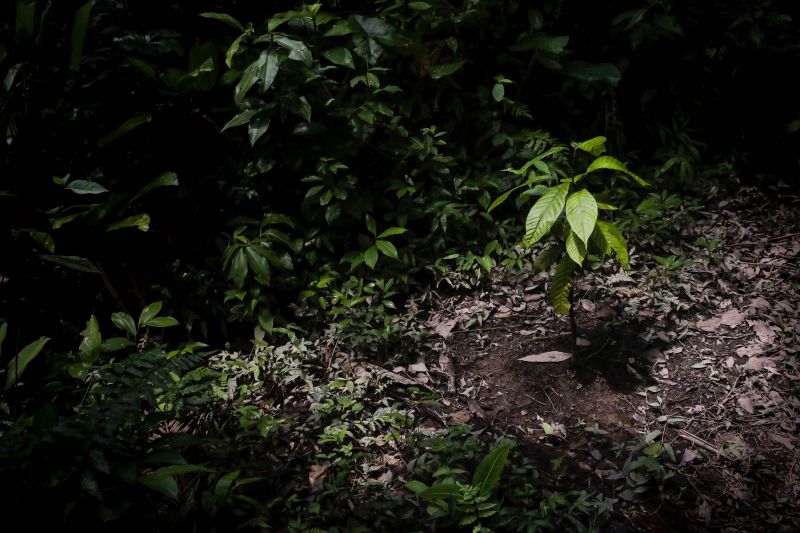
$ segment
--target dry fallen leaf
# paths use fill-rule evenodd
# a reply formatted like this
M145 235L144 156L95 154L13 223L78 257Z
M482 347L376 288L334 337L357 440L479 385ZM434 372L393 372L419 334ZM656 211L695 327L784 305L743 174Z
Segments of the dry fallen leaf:
M434 328L434 332L439 335L445 339L449 339L452 335L452 331L458 322L456 318L442 322L438 323Z
M325 473L327 466L323 465L311 465L308 475L309 485L313 493L322 489L323 483L325 477Z
M739 405L743 410L749 414L753 414L755 411L751 398L747 396L740 396L737 401Z
M460 410L453 413L449 416L450 422L457 425L464 424L468 423L471 419L471 415L469 411L464 410Z
M518 359L520 361L534 363L556 363L565 361L572 357L572 354L559 351L550 351L541 353L529 355Z
M767 367L775 368L776 364L775 360L771 358L767 357L751 357L747 362L746 366L747 370L756 371L760 370Z
M745 317L744 313L736 309L730 309L718 317L713 317L706 320L698 321L696 325L700 329L704 331L712 332L719 328L721 325L725 325L731 328L736 328L744 321Z
M753 321L752 324L753 328L757 335L760 341L765 344L769 344L773 343L776 338L776 333L766 322L762 321Z
M775 434L771 434L772 440L781 444L791 451L794 450L795 446L791 439L787 437Z
M750 357L763 354L764 350L763 346L759 344L753 344L741 347L736 349L736 354L741 357Z
M595 303L587 299L581 299L580 302L581 307L586 311L591 313L595 312L596 308Z

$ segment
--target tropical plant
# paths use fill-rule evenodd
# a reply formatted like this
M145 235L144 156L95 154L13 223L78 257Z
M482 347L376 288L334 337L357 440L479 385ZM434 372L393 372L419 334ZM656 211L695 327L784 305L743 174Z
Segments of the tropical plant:
M546 239L548 245L540 250L534 261L535 270L546 271L555 263L556 267L548 291L548 300L556 313L564 315L572 311L574 279L584 266L586 260L594 254L601 256L614 253L624 269L629 267L627 243L614 222L598 219L598 210L613 211L619 208L599 200L589 190L599 179L609 179L612 190L617 179L647 187L648 183L630 170L616 158L604 154L606 138L601 136L571 145L576 155L587 154L593 158L583 172L575 174L565 172L564 168L548 165L547 158L566 150L563 146L554 147L530 160L518 169L506 169L510 173L527 178L523 183L503 194L490 207L490 211L505 201L513 191L526 188L520 196L540 196L529 211L526 219L524 243L528 248ZM573 330L577 327L572 313Z

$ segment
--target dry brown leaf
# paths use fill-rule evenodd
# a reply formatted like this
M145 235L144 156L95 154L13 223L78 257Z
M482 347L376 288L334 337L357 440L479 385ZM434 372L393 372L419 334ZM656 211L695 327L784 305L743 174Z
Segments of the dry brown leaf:
M747 370L756 371L760 370L767 367L775 368L776 364L775 360L771 358L767 357L751 357L747 362L746 366Z
M556 363L565 361L572 357L572 354L566 352L556 351L549 351L541 353L529 355L518 359L520 361L534 363Z
M741 347L736 349L736 354L741 357L750 357L763 354L764 352L764 347L759 344L753 344Z
M456 425L465 424L469 422L471 418L470 412L466 410L461 410L450 414L449 418L451 423Z
M760 341L765 344L770 344L774 342L777 336L775 332L766 322L762 321L753 321L752 324L753 328L757 335Z
M595 303L587 299L581 299L580 302L581 307L586 311L592 313L594 313L596 309Z
M740 396L737 401L739 405L743 410L749 414L754 414L755 410L752 400L749 396Z
M790 438L783 436L775 434L771 434L772 440L781 444L791 451L795 449L795 445Z
M311 465L309 471L308 475L309 485L312 491L313 492L317 492L322 489L323 482L325 477L325 472L328 466L322 465Z
M439 335L445 339L449 339L452 335L452 331L458 322L456 318L442 322L438 323L434 328L434 332Z
M696 326L703 331L712 332L718 329L721 325L725 325L731 328L736 328L744 321L745 317L744 313L736 309L730 309L718 317L713 317L709 319L700 321L697 322Z

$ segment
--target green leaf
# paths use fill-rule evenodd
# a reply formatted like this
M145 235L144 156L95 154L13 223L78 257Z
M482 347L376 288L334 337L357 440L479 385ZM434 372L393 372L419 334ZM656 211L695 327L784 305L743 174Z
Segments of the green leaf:
M379 250L380 252L389 257L396 259L398 259L398 253L396 248L391 242L384 240L375 240L375 245Z
M594 229L597 220L598 210L596 202L592 194L585 189L570 194L566 201L566 217L574 233L586 244Z
M133 130L152 121L152 115L149 113L137 113L128 119L115 129L97 141L97 145L99 148L103 148Z
M232 119L225 124L221 131L223 132L230 128L242 125L249 123L251 118L256 114L261 111L258 109L248 109L233 117Z
M164 466L152 473L155 475L177 475L195 473L212 473L216 471L215 469L202 465L192 464L176 464L174 465Z
M586 174L590 173L597 170L604 169L612 170L621 172L631 177L639 184L646 187L650 187L650 184L629 170L625 165L615 158L610 156L601 156L594 160L586 170Z
M76 11L71 35L70 46L69 69L74 72L78 71L80 67L80 63L82 58L85 39L89 24L91 10L93 1L91 0L84 4Z
M178 500L178 486L174 477L170 475L157 474L153 473L139 478L138 482L146 487L174 500Z
M625 270L629 268L629 260L626 241L617 227L612 223L604 221L597 221L597 229L605 242L616 255Z
M378 235L377 234L377 238L379 239L391 236L398 235L402 234L408 231L406 228L398 227L390 227Z
M455 498L459 498L462 494L462 490L456 483L441 483L439 484L435 484L418 494L418 496L427 500L435 500Z
M128 206L136 200L157 188L173 186L176 187L179 185L177 174L173 172L167 172L161 174L136 192L130 201L129 199Z
M6 378L5 389L8 389L17 383L27 367L39 354L45 345L50 339L46 337L41 338L27 345L8 363L6 370Z
M527 245L531 245L537 242L547 233L563 211L567 194L569 189L569 184L562 184L549 188L539 199L530 210L526 220L526 230L525 239Z
M132 316L124 312L116 312L111 315L111 321L115 326L135 338L137 334L137 326Z
M270 267L266 258L263 254L259 253L258 247L253 247L251 246L246 248L247 261L252 270L262 283L269 285L271 277Z
M199 16L204 18L216 20L224 23L229 25L242 32L246 31L244 27L240 22L230 15L224 13L210 12L199 13Z
M225 63L228 68L231 68L232 66L233 57L235 56L239 49L242 41L246 34L243 33L238 37L234 40L226 52L225 57Z
M150 218L149 214L145 213L141 213L139 214L133 215L117 222L111 224L107 226L106 231L112 231L130 227L134 227L146 233L149 230Z
M92 181L84 180L75 180L69 182L65 188L77 194L83 195L86 194L100 194L108 192L108 190L100 184Z
M26 229L19 230L28 234L45 249L52 254L55 250L55 243L51 235L45 232L40 231L32 229L24 228Z
M259 139L268 131L270 123L270 117L262 115L252 118L248 127L248 136L251 146L254 146Z
M616 86L619 82L621 78L621 74L618 68L614 65L610 63L589 63L581 61L570 61L563 64L563 72L567 75L582 81L591 82L603 81L612 86Z
M503 84L499 83L495 83L492 89L492 95L493 99L497 102L501 102L504 98L505 90Z
M299 61L307 66L311 66L313 58L309 49L304 42L297 40L291 39L285 36L276 36L273 41L289 51L288 59Z
M603 210L618 210L619 208L615 206L602 202L597 202L597 205L598 209Z
M421 11L427 10L431 8L432 7L429 3L421 1L414 1L408 3L408 7L414 10Z
M231 263L230 272L230 278L233 282L236 288L240 288L243 286L248 270L247 262L244 249L239 249L235 254Z
M92 363L98 359L102 342L101 335L98 322L95 316L91 315L90 319L88 320L85 329L80 333L83 337L79 347L79 353L83 362Z
M450 75L454 73L460 69L464 63L463 59L458 61L433 67L429 70L429 74L432 79L439 79Z
M8 327L6 322L2 322L0 325L0 356L2 353L2 345L6 337L7 331L7 327Z
M347 67L351 69L355 69L354 61L351 52L345 48L339 47L323 52L323 56L334 64Z
M237 469L230 472L220 478L215 485L214 490L214 496L218 498L222 498L228 494L233 483L237 479L240 474L240 470Z
M171 317L157 317L152 319L145 322L144 325L146 326L158 328L164 328L171 327L179 325L179 322L175 318Z
M40 257L43 259L60 265L77 271L92 273L98 273L102 272L87 259L76 256L54 255L41 255Z
M551 305L557 314L566 315L569 311L571 307L570 296L570 290L572 282L572 276L575 268L575 264L570 257L566 256L559 261L557 266L550 285L548 293L548 300Z
M263 75L262 71L266 69L267 60L271 54L267 51L263 51L260 55L259 58L246 67L234 91L234 100L236 104L240 104L248 92Z
M378 259L378 250L376 246L372 246L364 252L364 261L370 269L374 269Z
M517 43L509 48L512 51L526 51L534 49L540 50L558 55L562 53L569 41L569 36L555 36L543 34L531 34L524 37Z
M258 74L265 90L271 88L278 73L279 69L278 55L270 52L265 65Z
M488 453L477 467L473 477L472 486L479 490L479 494L485 496L489 495L499 480L503 469L506 464L510 448L507 446L498 446Z
M586 256L586 244L571 230L566 239L566 250L570 258L579 266L581 266Z
M122 349L136 345L132 341L126 338L122 337L113 337L108 339L107 339L101 344L100 351L104 353L110 353L122 350Z
M157 316L160 312L163 305L163 301L157 301L146 306L142 311L139 318L138 323L140 327Z
M419 494L429 488L425 483L415 480L407 482L404 486L416 494Z
M551 245L539 253L534 260L533 265L533 271L536 273L544 272L550 269L551 266L561 258L563 251L562 247L559 245Z
M34 30L36 10L36 2L25 0L17 0L16 6L15 29L15 44L20 44L30 40Z
M576 150L581 150L597 157L605 152L605 144L607 141L607 137L599 136L580 143L573 143L573 148Z

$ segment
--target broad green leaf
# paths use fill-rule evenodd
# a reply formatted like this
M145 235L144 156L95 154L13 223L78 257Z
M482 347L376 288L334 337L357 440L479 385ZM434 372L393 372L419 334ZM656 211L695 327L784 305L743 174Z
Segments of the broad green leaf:
M108 192L108 190L100 184L96 182L85 180L75 180L69 182L65 188L77 194L83 195L86 194L100 194Z
M230 472L220 478L215 485L214 490L214 496L218 498L222 498L228 494L233 483L238 477L241 471L237 469Z
M98 359L102 342L101 335L98 322L95 316L91 315L90 319L88 320L85 329L80 333L83 337L79 347L79 353L83 362L92 363Z
M76 256L54 255L41 255L40 257L45 260L52 262L71 269L78 271L90 273L98 273L102 272L87 259Z
M421 493L429 488L429 486L422 482L415 480L407 482L404 486L416 494L420 494Z
M617 227L612 223L604 221L597 221L597 227L604 240L615 254L625 270L629 268L629 261L626 241Z
M257 81L263 77L263 72L266 68L267 60L270 56L269 51L264 51L260 54L259 58L246 67L234 91L234 101L239 105L249 91Z
M534 49L540 50L558 55L562 53L569 41L569 36L555 36L543 34L531 34L524 37L517 43L508 48L512 51L526 51Z
M251 119L248 128L248 136L251 146L254 146L259 139L268 131L270 124L270 117L262 115L261 116L257 116Z
M234 255L231 263L229 276L236 288L240 288L243 286L248 270L247 262L244 249L239 248Z
M302 41L291 39L285 36L276 36L273 41L289 51L288 59L299 61L307 66L311 66L313 58L308 46Z
M398 235L402 234L408 231L406 228L398 227L390 227L382 232L376 237L379 239L391 236Z
M381 253L391 258L398 259L398 253L396 248L391 242L384 240L379 239L375 241L375 245Z
M499 480L503 469L506 464L510 448L507 446L498 446L488 453L477 467L473 477L472 486L479 490L479 494L485 496L489 495Z
M336 65L344 66L351 69L355 69L354 61L351 52L345 48L339 47L323 52L323 56Z
M579 266L581 266L586 256L586 246L582 240L571 230L566 239L566 250L570 258Z
M537 242L547 233L558 218L563 210L565 205L566 196L569 188L569 184L561 184L550 188L541 196L531 209L527 217L525 239L527 245L531 245Z
M364 261L370 269L374 269L378 259L378 250L376 246L372 246L364 252Z
M70 43L69 69L74 72L78 71L80 67L80 63L82 58L85 39L89 24L92 5L94 1L90 0L81 6L75 13Z
M533 270L535 273L544 272L548 270L555 263L561 258L563 251L562 246L553 244L547 247L538 254L534 260L533 265Z
M505 90L503 84L499 83L495 83L492 89L492 95L493 99L497 102L501 102L504 98Z
M152 115L149 113L137 113L128 119L115 129L97 141L97 145L99 148L103 148L136 128L152 121Z
M193 473L212 473L216 471L215 469L202 465L192 464L176 464L174 465L164 466L152 473L155 475L177 475Z
M177 174L173 172L167 172L161 174L136 192L135 194L128 203L129 204L157 188L172 186L178 187L179 183Z
M174 500L178 500L178 486L174 477L170 475L158 474L153 473L139 478L138 482L146 487Z
M432 79L439 79L450 75L454 73L460 69L464 63L463 59L458 61L433 67L429 70L429 74Z
M25 346L8 364L6 368L6 378L5 389L8 389L17 383L27 367L39 354L45 345L50 339L46 337L41 338Z
M111 315L111 321L115 326L129 334L135 338L137 334L137 326L132 316L124 312L116 312Z
M179 322L175 318L171 317L156 317L145 322L144 325L149 327L162 328L171 327L179 325Z
M408 7L414 10L421 11L427 10L431 8L432 7L429 3L421 1L413 1L408 3Z
M216 20L222 22L231 26L241 32L245 31L244 26L240 22L230 15L224 13L210 12L199 13L199 16L204 18Z
M134 227L146 233L149 230L150 218L149 214L145 213L141 213L139 214L133 215L117 222L108 225L106 231L112 231L130 227Z
M427 500L435 500L455 498L459 498L462 494L461 488L455 483L438 483L440 484L435 484L418 494L421 497Z
M233 117L232 119L225 124L221 131L223 132L230 128L246 124L248 124L251 118L256 114L261 111L258 109L248 109Z
M261 281L266 284L269 285L271 277L270 267L266 258L263 254L259 253L260 246L254 247L251 246L246 248L247 260L250 268Z
M591 63L580 61L571 61L563 64L563 70L564 74L582 81L591 82L603 81L612 86L616 86L619 82L621 78L621 74L618 68L614 65L610 63Z
M264 68L258 73L265 90L269 89L273 84L279 70L278 54L273 53L269 53Z
M101 352L106 353L112 353L135 345L135 343L128 339L123 337L112 337L102 342L100 349Z
M519 175L526 173L530 168L530 167L542 162L544 158L566 150L566 148L562 146L554 146L525 163L520 169L512 169L510 168L504 169L504 171ZM546 169L542 171L546 173Z
M566 315L569 311L571 307L570 296L570 292L572 281L572 276L575 268L575 264L570 257L566 256L559 261L557 266L550 285L548 293L548 300L551 305L557 314Z
M52 254L55 250L55 243L51 235L45 232L40 231L26 228L19 231L26 233L48 251Z
M139 318L138 323L140 327L157 316L160 312L163 306L163 301L157 301L146 306L142 311Z
M246 34L243 33L238 37L234 40L226 52L225 57L225 63L228 68L231 68L232 66L233 57L235 56L239 49L242 41Z
M615 206L602 202L597 202L597 205L598 209L603 210L618 210L619 208Z
M597 220L598 210L596 202L592 194L585 189L570 194L566 201L566 217L574 233L586 244L594 229Z
M650 184L629 170L625 165L615 158L610 156L601 156L594 160L586 170L586 174L602 169L607 169L621 172L631 177L639 184L646 187L650 187Z
M580 143L573 143L573 148L576 150L581 150L597 157L605 152L605 144L607 141L607 137L599 136Z
M334 24L324 35L326 37L331 37L348 35L354 32L348 20L341 20Z

